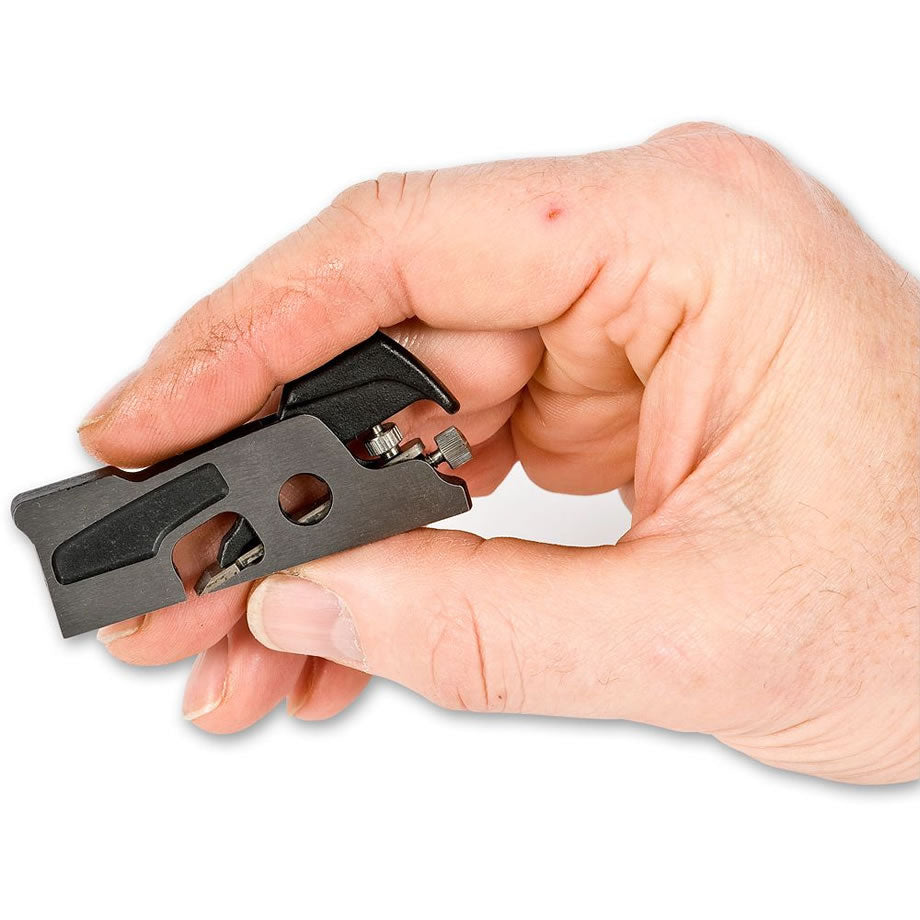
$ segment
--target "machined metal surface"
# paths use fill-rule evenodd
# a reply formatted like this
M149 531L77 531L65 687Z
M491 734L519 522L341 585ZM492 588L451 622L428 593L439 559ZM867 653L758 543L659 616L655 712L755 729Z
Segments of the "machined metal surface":
M471 505L464 481L438 473L420 451L399 463L376 465L360 462L324 423L311 415L300 415L240 433L153 473L129 474L110 467L16 496L12 510L16 525L27 534L36 547L63 635L70 636L187 600L186 592L172 562L172 554L178 540L221 512L233 512L246 518L260 541L225 569L206 572L198 587L204 591L219 590L358 545L364 544L465 512ZM164 534L153 557L65 584L60 581L51 562L56 549L97 521L180 476L200 470L203 464L213 464L226 484L226 495ZM324 479L331 493L331 505L310 511L303 521L293 521L284 514L279 503L280 490L289 477L308 473Z

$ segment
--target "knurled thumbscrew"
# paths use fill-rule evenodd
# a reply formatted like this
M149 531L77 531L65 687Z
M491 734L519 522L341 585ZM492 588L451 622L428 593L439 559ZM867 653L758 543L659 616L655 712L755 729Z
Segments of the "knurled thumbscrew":
M389 459L397 454L402 440L402 435L398 427L393 423L386 423L377 425L370 429L369 436L364 441L364 446L370 456L376 458Z
M436 450L425 457L432 466L436 466L443 462L447 463L453 470L473 459L470 446L463 434L456 427L450 427L435 436Z
M453 470L472 459L471 447L463 435L456 427L451 427L439 433L434 438L436 449L425 455L420 441L411 441L405 448L401 447L402 435L397 425L393 423L385 423L372 427L363 442L366 450L371 457L386 464L421 457L435 467L446 462Z

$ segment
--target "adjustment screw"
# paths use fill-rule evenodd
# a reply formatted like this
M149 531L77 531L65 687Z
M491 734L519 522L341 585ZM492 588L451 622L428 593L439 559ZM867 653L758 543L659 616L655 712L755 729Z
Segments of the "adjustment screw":
M402 435L398 427L392 423L386 423L382 425L377 425L370 429L369 437L364 440L364 447L372 458L388 458L398 452L402 439Z
M434 437L437 449L426 456L427 461L435 467L446 461L453 470L472 460L472 454L470 446L466 439L460 431L454 427L450 427Z

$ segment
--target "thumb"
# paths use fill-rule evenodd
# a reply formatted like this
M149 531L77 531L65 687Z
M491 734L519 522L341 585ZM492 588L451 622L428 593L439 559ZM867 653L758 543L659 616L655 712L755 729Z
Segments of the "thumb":
M572 548L506 539L485 540L466 533L432 529L415 531L316 561L263 580L250 595L248 617L252 634L270 648L318 656L397 681L446 708L638 719L675 728L696 729L704 718L709 692L693 692L712 683L697 679L718 642L713 618L695 618L688 610L688 576L674 556L648 539L613 547Z

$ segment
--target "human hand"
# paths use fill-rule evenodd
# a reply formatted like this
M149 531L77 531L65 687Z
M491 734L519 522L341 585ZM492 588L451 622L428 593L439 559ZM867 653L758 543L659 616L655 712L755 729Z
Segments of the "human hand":
M324 718L346 707L373 674L391 678L446 707L629 719L706 733L768 764L855 783L916 779L920 754L918 595L920 588L920 353L918 285L864 234L833 195L762 142L711 125L682 125L634 148L573 158L522 161L381 178L355 187L188 312L125 385L92 413L80 432L86 447L108 463L137 467L199 444L256 414L280 383L307 372L381 327L409 347L456 392L462 406L457 423L474 445L474 459L462 472L474 496L492 491L516 461L545 489L584 494L620 488L633 513L633 526L616 546L579 549L436 530L417 531L302 566L259 583L247 600L247 585L213 594L100 631L110 651L126 661L155 665L202 651L186 690L186 714L207 731L236 731L258 719L284 697L299 718ZM416 405L405 428L429 438L440 419ZM204 563L200 545L176 561L191 583Z

